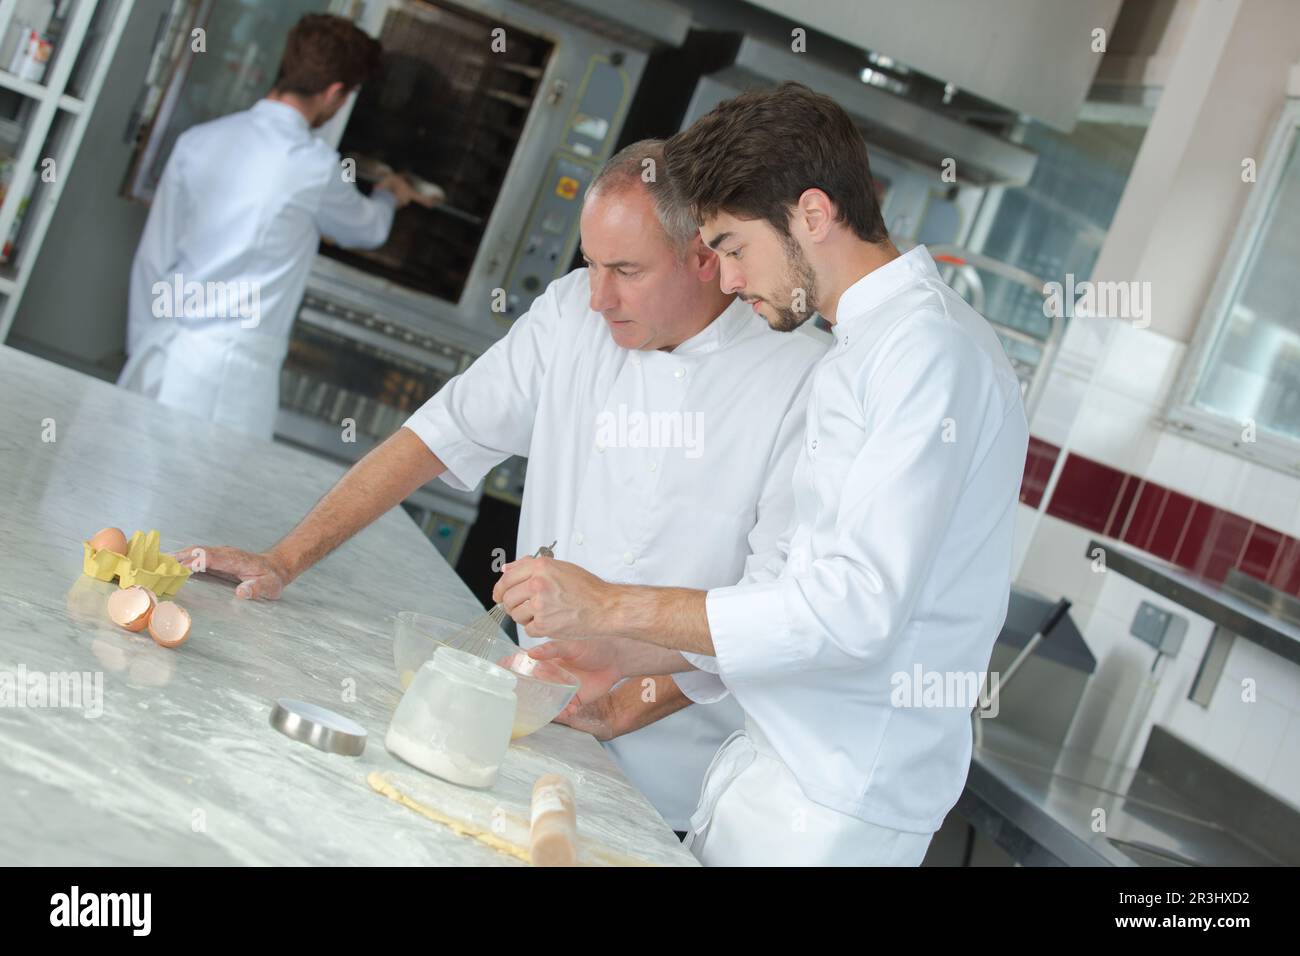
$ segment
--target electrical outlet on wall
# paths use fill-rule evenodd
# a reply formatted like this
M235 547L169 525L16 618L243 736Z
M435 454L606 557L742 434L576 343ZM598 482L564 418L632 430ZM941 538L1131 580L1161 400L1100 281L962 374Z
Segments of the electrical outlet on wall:
M1176 656L1182 645L1188 626L1187 617L1160 608L1144 600L1139 606L1130 629L1130 634L1154 648L1158 653L1171 657Z

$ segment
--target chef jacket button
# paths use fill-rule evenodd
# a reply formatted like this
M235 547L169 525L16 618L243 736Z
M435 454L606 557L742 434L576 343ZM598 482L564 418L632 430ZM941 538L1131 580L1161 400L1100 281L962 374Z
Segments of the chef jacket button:
M597 442L596 449L598 453L604 453L606 449L605 444Z
M810 447L812 451L816 451L818 444L818 440L814 438L811 440Z
M639 355L632 355L630 360L633 365L639 365L641 360Z
M677 368L674 373L674 377L680 379L684 377L686 373L686 368Z
M655 472L657 469L657 462L650 462L647 469L651 472Z
M635 562L635 557L631 551L626 551L623 556L623 560L626 565L633 565Z
M584 544L585 538L582 532L577 532L575 535L575 541L578 546Z

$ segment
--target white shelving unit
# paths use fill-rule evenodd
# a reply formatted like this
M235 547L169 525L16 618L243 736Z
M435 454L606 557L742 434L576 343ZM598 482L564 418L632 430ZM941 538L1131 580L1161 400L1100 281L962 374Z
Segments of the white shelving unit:
M0 266L0 343L7 337L64 187L72 168L86 128L135 0L75 0L42 83L30 82L0 68L0 89L12 91L32 102L33 106L25 115L21 145L15 157L14 172L0 207L0 240L8 236L30 184L41 176L41 163L47 158L54 158L56 174L52 182L40 182L25 213L24 228L8 262ZM78 96L71 95L67 88L77 64L85 54L93 56L93 65ZM0 38L8 36L17 0L0 0ZM84 43L98 8L104 7L107 20L98 25L97 47ZM60 120L63 124L52 157L45 154L50 134Z

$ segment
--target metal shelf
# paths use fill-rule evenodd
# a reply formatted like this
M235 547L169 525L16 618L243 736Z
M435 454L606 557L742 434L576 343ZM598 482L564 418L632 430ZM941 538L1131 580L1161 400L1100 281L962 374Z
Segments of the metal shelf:
M98 34L93 68L85 82L84 97L78 98L66 92L73 71L86 48L85 41L93 18L103 0L79 0L67 20L53 61L42 84L24 80L0 70L0 88L16 92L37 103L25 126L22 145L14 159L14 173L0 208L0 240L8 236L33 180L53 126L60 113L64 113L68 124L55 160L59 175L55 181L41 184L40 194L33 192L27 212L26 234L21 236L21 246L16 245L8 274L0 276L0 343L6 339L78 151L82 139L135 0L116 0L111 19ZM15 5L11 0L0 0L0 37L8 31Z
M84 109L85 103L81 100L70 95L61 95L54 97L52 90L44 84L22 79L5 70L0 70L0 89L6 89L20 94L31 99L42 102L52 98L57 98L58 107L68 112L79 113Z

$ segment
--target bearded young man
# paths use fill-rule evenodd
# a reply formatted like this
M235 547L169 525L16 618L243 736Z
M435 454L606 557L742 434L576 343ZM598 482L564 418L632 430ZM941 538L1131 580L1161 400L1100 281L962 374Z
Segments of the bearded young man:
M850 118L833 100L794 83L725 101L665 146L670 175L700 223L702 239L719 254L722 290L745 300L776 329L791 331L817 311L833 326L834 344L814 371L804 438L792 481L796 517L784 560L732 586L703 590L617 586L565 561L527 558L508 566L494 593L529 634L555 639L531 653L605 679L694 668L715 674L715 693L735 696L746 713L746 728L718 751L692 822L691 848L705 864L917 865L964 785L971 751L971 699L945 700L938 706L898 706L893 693L900 675L976 678L985 673L1008 603L1015 506L1029 437L1017 379L990 325L943 282L924 246L901 253L889 240L872 185L866 146Z

